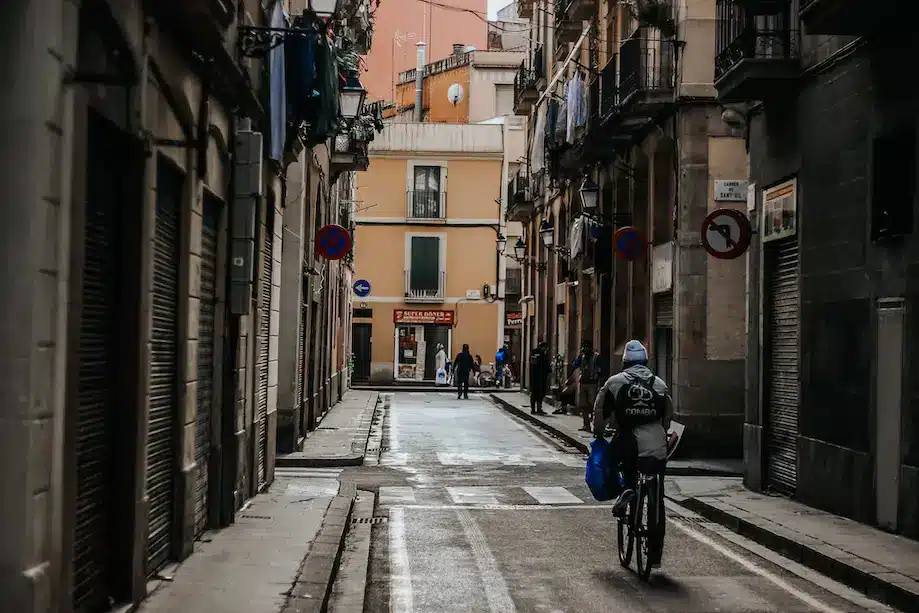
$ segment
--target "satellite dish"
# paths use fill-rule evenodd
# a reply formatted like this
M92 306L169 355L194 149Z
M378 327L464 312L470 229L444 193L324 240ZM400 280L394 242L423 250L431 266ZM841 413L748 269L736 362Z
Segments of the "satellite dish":
M447 97L451 104L455 106L464 99L464 91L462 86L458 83L454 83L448 88Z

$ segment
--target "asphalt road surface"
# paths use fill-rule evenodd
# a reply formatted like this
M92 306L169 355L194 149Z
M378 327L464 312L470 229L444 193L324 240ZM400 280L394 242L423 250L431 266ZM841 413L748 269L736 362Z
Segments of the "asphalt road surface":
M590 612L717 613L833 613L880 612L892 610L668 503L668 526L663 562L646 585L632 571L621 567L616 556L615 526L608 504L594 501L584 483L584 457L492 404L483 394L459 402L452 393L397 393L381 412L379 425L369 444L366 466L345 471L342 477L378 494L372 537L370 574L364 611L371 613L586 613Z

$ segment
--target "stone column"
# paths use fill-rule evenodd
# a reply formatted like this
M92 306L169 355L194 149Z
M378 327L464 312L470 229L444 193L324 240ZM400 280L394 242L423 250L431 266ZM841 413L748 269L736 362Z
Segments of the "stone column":
M303 283L302 267L304 244L305 178L303 161L305 154L301 152L297 161L287 168L286 205L282 229L284 246L281 263L280 314L280 342L278 350L278 440L277 450L286 454L295 450L299 434L298 427L300 420L300 398L296 398L296 389L299 376L297 369Z
M0 549L0 589L6 610L28 612L49 612L57 608L64 569L61 557L64 386L66 355L66 308L68 292L72 126L72 90L62 85L65 66L73 63L76 48L77 6L58 0L7 0L4 4L0 30L0 54L6 95L0 98L0 193L5 204L0 246L4 265L0 274L0 327L0 364L4 372L0 395L0 446L5 473L0 482L0 524L4 529L4 545Z

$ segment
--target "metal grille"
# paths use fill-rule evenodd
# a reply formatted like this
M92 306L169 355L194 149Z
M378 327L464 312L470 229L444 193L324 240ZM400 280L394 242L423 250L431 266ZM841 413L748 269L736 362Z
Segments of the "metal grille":
M673 295L670 291L665 293L659 294L654 297L655 313L654 326L659 327L672 328L674 324L674 314Z
M117 225L110 201L105 196L97 156L90 155L84 242L84 262L81 317L77 352L78 362L78 391L76 413L76 495L73 552L73 609L90 611L108 608L108 566L110 523L107 496L111 483L110 449L114 391L112 367L116 362L114 324L116 319Z
M767 445L767 475L770 486L779 491L793 493L796 487L799 388L799 327L798 246L795 238L767 247L769 273L769 362Z
M152 338L151 345L146 490L149 502L147 573L151 576L169 558L173 524L174 491L173 477L176 464L178 331L179 203L181 198L183 177L161 160L158 166L156 215L154 241L152 320Z
M308 316L307 304L305 300L306 286L304 285L303 297L301 303L298 334L297 357L296 386L295 403L300 409L302 415L305 392L305 349L307 345L306 332L306 319Z
M267 482L267 465L266 461L267 445L268 382L269 370L270 303L271 303L273 256L273 228L274 224L273 205L269 204L268 214L266 218L266 226L263 232L263 249L262 272L260 284L261 301L259 313L259 322L258 339L259 343L258 372L259 383L258 387L257 442L257 459L258 483L260 487Z
M202 231L198 345L196 423L196 468L195 533L197 537L207 528L208 512L209 464L211 441L211 416L213 411L215 371L214 366L217 266L219 203L207 197L204 202Z

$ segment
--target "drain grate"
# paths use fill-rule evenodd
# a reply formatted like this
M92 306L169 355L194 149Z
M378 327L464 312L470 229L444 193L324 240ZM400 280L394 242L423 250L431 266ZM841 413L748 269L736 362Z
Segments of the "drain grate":
M390 447L388 446L382 446L378 449L381 451L385 451L386 452L390 451Z
M388 522L388 517L383 517L378 516L376 517L368 517L354 518L351 523L358 524L377 524L384 523Z
M267 520L271 519L271 516L253 515L244 514L246 515L241 515L241 518Z

